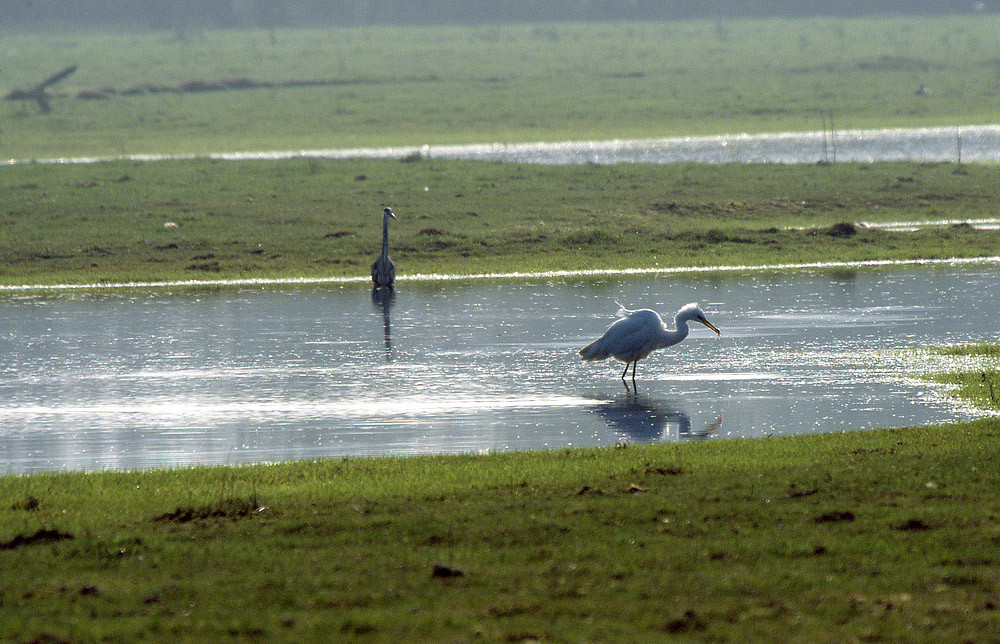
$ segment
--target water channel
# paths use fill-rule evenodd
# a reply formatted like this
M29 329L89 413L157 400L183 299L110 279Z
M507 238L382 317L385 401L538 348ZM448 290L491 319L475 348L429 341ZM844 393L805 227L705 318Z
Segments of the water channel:
M51 163L96 163L111 160L150 162L176 159L209 158L219 160L276 160L292 158L403 158L416 156L446 160L472 160L545 164L682 163L787 163L908 161L937 162L1000 161L1000 125L967 125L944 127L792 132L668 137L651 139L504 143L340 149L311 149L268 151L241 151L178 155L140 154L111 157L70 157L43 159L0 159L0 164Z
M394 299L376 301L363 283L62 292L54 294L6 293L0 302L0 471L94 470L273 461L360 455L473 452L762 436L928 424L966 418L974 414L924 382L906 377L926 362L910 348L995 338L1000 334L1000 299L991 295L1000 279L1000 264L777 270L400 282ZM639 363L637 391L625 391L618 363L582 363L575 352L612 323L617 301L631 307L657 308L667 319L687 301L699 301L723 334L721 339L700 326L681 344L658 352Z

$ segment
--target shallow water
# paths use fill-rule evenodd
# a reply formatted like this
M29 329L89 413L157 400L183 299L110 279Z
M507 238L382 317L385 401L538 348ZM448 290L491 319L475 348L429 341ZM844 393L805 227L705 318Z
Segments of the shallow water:
M834 132L797 132L674 137L657 139L567 142L500 145L424 147L416 151L430 158L489 160L520 163L569 164L591 163L608 164L627 162L648 163L789 163L922 161L929 162L1000 161L1000 126L964 126L956 127L869 130L849 130Z
M219 160L273 160L293 158L402 158L417 155L427 158L451 160L472 160L548 164L607 164L627 162L650 163L791 163L913 161L936 162L1000 161L1000 125L971 125L950 127L798 132L671 137L652 139L476 144L385 148L323 149L224 152L201 155L171 155L143 154L113 157L71 157L48 159L7 159L5 164L42 163L90 163L124 159L139 162L151 162L175 159L208 158Z
M393 301L376 301L362 284L289 287L6 296L0 303L0 471L125 469L210 463L238 463L355 455L466 452L614 444L621 441L695 440L914 425L966 418L972 413L939 396L925 383L900 379L915 361L903 348L998 337L1000 299L988 295L1000 278L1000 265L970 267L838 269L696 274L400 283ZM687 301L700 301L723 337L699 326L688 339L639 363L637 392L626 393L619 362L582 363L575 352L612 322L616 301L671 313Z

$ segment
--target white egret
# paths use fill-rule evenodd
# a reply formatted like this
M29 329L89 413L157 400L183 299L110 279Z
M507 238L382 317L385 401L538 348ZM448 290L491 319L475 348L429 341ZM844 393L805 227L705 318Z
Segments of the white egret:
M393 288L395 277L395 267L392 261L388 256L388 237L389 219L397 219L391 208L386 207L383 211L383 233L382 250L381 254L373 263L371 269L371 274L375 289L384 288Z
M634 385L636 362L648 356L652 351L679 343L689 334L688 321L692 320L705 325L721 336L720 331L708 321L703 311L697 303L689 303L682 307L674 317L675 330L669 330L658 313L650 309L628 310L619 304L620 308L616 315L619 319L614 322L600 338L578 351L584 361L598 361L611 357L622 362L626 365L621 377L624 382L630 363L632 367L632 380Z

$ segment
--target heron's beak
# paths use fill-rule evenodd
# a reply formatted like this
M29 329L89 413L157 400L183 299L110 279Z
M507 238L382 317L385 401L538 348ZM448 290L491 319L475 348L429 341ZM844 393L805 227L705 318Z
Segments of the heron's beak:
M715 326L705 319L698 319L698 321L717 333L717 335L721 336L721 331L715 327Z
M389 211L388 216L395 220L399 220L398 219L391 211L390 213Z

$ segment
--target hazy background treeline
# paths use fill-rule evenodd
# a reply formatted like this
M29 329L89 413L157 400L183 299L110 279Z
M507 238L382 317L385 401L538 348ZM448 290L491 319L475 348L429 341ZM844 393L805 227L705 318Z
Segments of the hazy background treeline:
M624 0L611 1L591 0L0 0L0 28L37 29L93 28L166 29L181 30L189 27L206 28L264 28L348 25L376 23L414 24L441 23L487 23L521 21L669 20L788 16L858 16L878 14L938 14L995 11L1000 0L843 0L833 3L828 0Z

